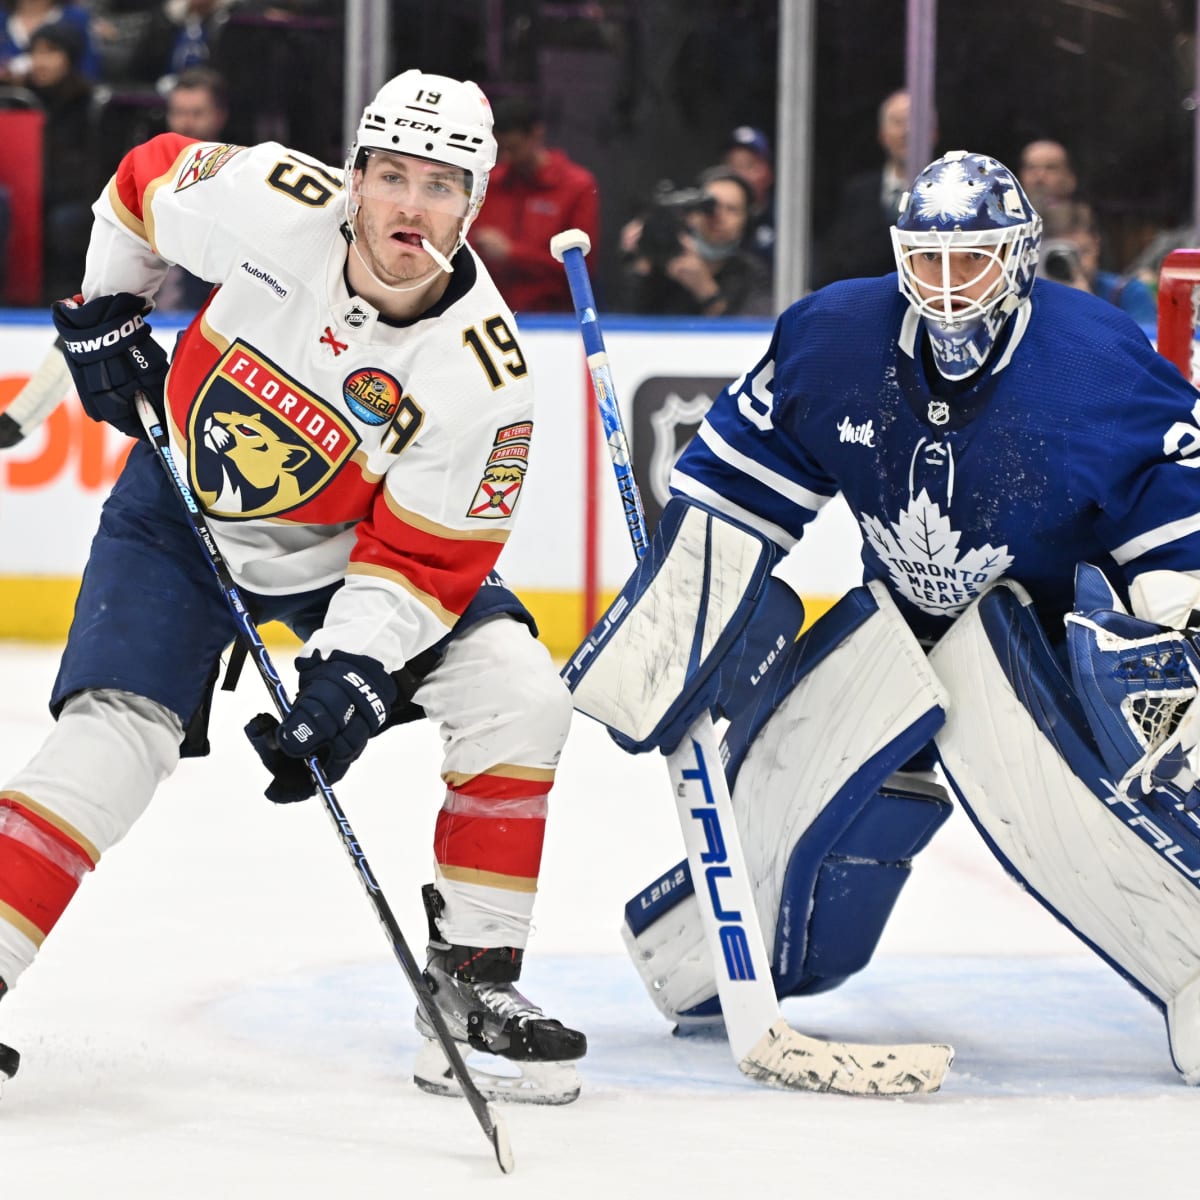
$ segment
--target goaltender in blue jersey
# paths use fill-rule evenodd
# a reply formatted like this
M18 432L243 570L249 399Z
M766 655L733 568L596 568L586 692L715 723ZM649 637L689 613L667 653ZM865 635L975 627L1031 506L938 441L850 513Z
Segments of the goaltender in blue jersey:
M916 177L892 231L897 274L835 283L797 302L779 317L767 354L720 394L672 473L672 499L645 558L609 614L663 610L663 582L685 562L708 561L707 594L719 597L725 568L704 541L722 521L764 544L775 566L743 625L695 639L706 648L673 675L656 643L668 631L613 636L573 685L577 707L605 721L625 748L671 750L704 708L726 718L727 776L779 997L825 991L867 965L913 861L959 801L1007 871L1165 1014L1174 1063L1188 1084L1200 1082L1200 712L1194 713L1200 669L1194 638L1200 619L1200 396L1123 312L1078 290L1036 278L1041 222L1011 171L991 157L956 150L931 164ZM626 906L625 940L658 1008L679 1026L719 1019L720 1006L686 863L665 872ZM790 552L825 503L840 493L861 527L863 582L802 635L804 576ZM637 696L624 681L619 712L595 694L625 677L605 657L650 663ZM685 678L664 706L661 683Z

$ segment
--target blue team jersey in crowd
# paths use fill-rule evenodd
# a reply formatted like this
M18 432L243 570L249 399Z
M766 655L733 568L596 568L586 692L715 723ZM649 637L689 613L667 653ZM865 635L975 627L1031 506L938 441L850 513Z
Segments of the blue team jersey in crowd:
M884 581L919 638L933 642L985 587L1006 575L1027 587L1050 637L1062 638L1062 614L1072 607L1074 564L1091 561L1126 581L1149 569L1200 570L1200 395L1150 344L1135 323L1113 306L1077 290L1041 280L1008 323L985 371L954 385L939 377L928 356L923 328L899 293L895 275L832 284L795 304L779 317L767 355L722 393L673 471L672 488L749 523L790 549L827 499L842 492L862 530L864 578Z

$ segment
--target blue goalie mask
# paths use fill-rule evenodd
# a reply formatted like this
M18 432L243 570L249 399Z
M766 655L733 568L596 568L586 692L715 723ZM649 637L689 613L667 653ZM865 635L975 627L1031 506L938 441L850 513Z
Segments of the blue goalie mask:
M966 378L982 366L1005 324L1033 288L1042 224L1015 176L999 161L984 155L955 150L934 161L918 175L902 201L899 216L891 232L901 291L924 324L939 373L950 380Z

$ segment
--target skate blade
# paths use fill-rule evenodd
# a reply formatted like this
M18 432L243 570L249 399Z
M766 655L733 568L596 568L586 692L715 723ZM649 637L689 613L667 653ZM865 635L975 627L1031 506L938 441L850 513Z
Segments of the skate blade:
M517 1104L565 1105L577 1099L581 1089L580 1078L573 1062L518 1062L493 1055L477 1052L470 1047L457 1044L472 1080L487 1101ZM414 1083L425 1092L443 1096L462 1096L462 1091L438 1043L431 1039L424 1039L414 1069Z

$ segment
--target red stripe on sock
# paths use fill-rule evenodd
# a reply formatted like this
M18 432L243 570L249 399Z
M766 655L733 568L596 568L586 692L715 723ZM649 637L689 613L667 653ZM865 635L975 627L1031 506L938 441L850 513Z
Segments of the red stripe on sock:
M536 880L540 870L545 828L545 817L495 817L449 813L442 809L437 818L434 842L435 860L442 866L481 871L515 878Z
M0 902L9 906L45 935L52 930L79 886L78 880L25 844L0 833Z

